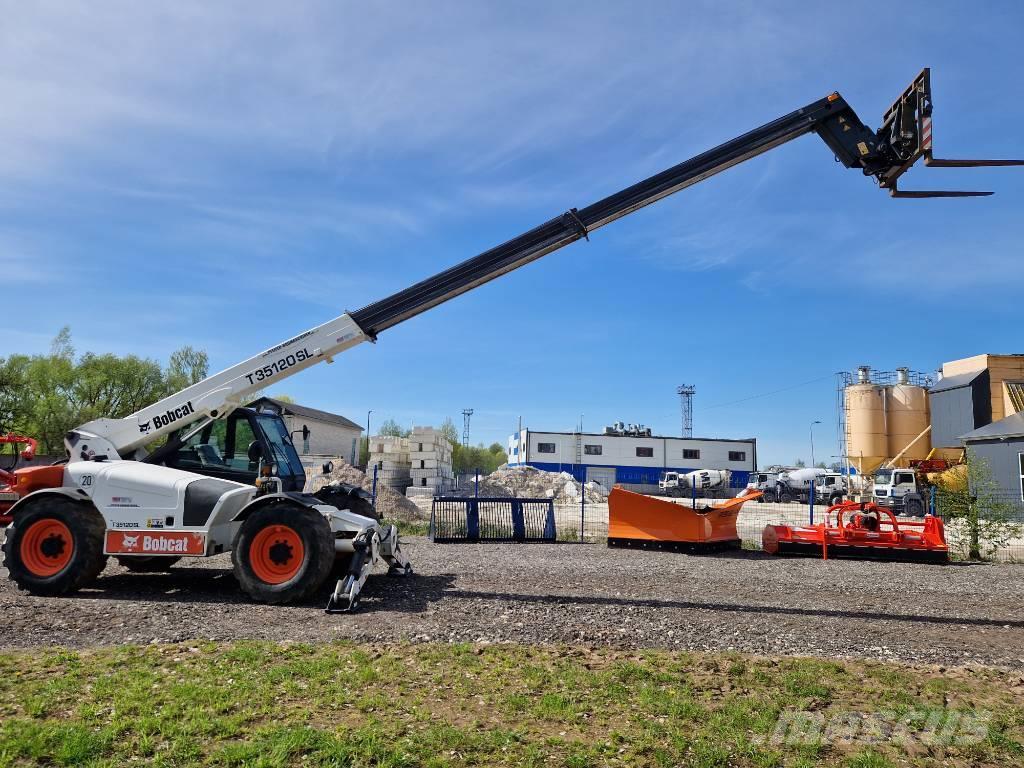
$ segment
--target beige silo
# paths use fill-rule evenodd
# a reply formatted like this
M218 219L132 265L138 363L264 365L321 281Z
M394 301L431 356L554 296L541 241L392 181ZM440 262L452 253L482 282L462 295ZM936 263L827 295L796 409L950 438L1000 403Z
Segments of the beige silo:
M930 424L927 391L922 387L909 384L908 368L899 368L897 372L897 383L887 388L885 400L886 404L886 420L888 435L888 455L891 459L902 453L896 466L907 467L911 459L923 459L928 456L931 446L930 435L925 435L914 442Z
M849 385L845 391L847 426L847 451L850 463L856 468L859 474L866 475L872 474L887 458L888 448L885 402L885 388L870 382L870 369L863 367L858 372L858 383Z

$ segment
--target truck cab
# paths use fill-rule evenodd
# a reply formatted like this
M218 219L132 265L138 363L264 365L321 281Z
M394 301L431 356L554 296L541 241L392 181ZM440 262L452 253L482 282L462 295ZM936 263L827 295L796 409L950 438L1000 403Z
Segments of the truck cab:
M749 476L746 488L752 491L761 491L765 494L758 498L758 502L762 503L770 500L774 500L775 487L778 473L774 472L751 472Z
M849 488L845 476L839 473L828 473L817 478L815 485L815 494L817 499L822 502L826 502L831 505L841 502L845 496L849 493Z
M873 479L872 492L877 504L890 508L897 512L912 516L923 516L926 509L923 496L914 471L910 469L886 468L877 469Z
M272 464L274 473L282 482L282 490L302 492L306 479L304 468L281 416L273 411L237 408L226 418L213 421L185 440L183 444L163 459L163 463L167 466L217 478L253 485L257 478L261 464ZM177 435L172 433L170 440L174 441Z
M673 471L667 471L662 473L661 477L658 484L660 489L664 495L674 495L680 491L684 481L681 481L681 477L680 473Z

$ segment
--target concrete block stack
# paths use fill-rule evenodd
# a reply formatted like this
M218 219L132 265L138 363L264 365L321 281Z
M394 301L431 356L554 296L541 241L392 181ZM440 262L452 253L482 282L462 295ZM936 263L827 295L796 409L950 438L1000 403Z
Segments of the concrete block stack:
M452 445L441 432L431 427L422 427L416 426L409 438L409 455L411 464L410 475L412 481L407 491L407 496L432 496L450 491L454 484L454 474L452 468Z
M410 485L411 479L410 443L409 438L390 436L375 436L370 439L369 447L370 451L367 475L372 478L375 466L378 477L378 483L382 483L394 489L402 491Z

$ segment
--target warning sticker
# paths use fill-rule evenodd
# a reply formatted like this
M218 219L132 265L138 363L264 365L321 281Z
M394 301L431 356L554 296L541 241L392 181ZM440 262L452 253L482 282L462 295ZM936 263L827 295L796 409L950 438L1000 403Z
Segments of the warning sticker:
M173 555L204 555L206 551L206 537L202 534L189 532L151 531L124 531L118 530L106 532L105 554Z

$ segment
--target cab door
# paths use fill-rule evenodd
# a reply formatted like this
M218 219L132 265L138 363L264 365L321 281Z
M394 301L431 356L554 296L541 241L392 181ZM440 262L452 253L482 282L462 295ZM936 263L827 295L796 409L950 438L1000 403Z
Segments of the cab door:
M247 484L255 483L259 467L258 461L262 450L251 449L254 443L259 447L259 441L251 423L248 412L240 411L223 419L215 421L194 435L165 460L168 466L204 475Z

